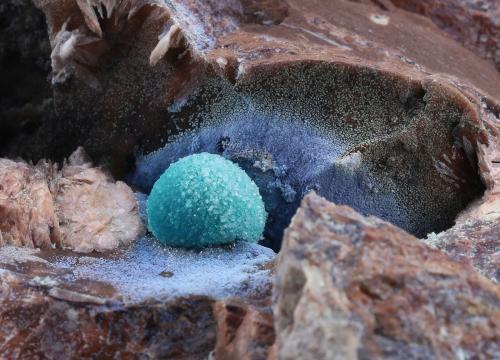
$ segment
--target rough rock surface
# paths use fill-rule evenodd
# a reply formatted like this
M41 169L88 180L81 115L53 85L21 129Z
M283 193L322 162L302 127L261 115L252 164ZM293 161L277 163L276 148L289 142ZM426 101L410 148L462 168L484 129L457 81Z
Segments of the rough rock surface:
M390 0L381 2L383 7L386 3L386 9L390 9L392 5L402 9L420 14L430 18L437 26L446 32L453 38L480 56L493 62L500 71L500 5L498 1L478 0ZM373 0L374 4L378 0Z
M280 258L276 296L277 344L271 347L269 304L254 304L251 294L236 294L244 302L189 296L159 302L125 301L110 283L73 276L82 268L88 275L94 264L124 264L101 254L88 260L68 252L55 265L42 264L29 248L20 261L12 263L13 254L4 257L1 267L0 349L9 357L32 357L36 355L59 358L71 353L81 357L111 357L116 351L126 357L206 358L211 351L222 358L249 356L293 357L305 352L322 355L335 349L334 356L367 358L382 357L494 357L498 352L498 287L473 271L468 262L491 279L498 280L500 159L500 73L490 62L480 59L443 33L427 18L401 10L384 11L389 1L295 0L252 1L150 0L34 0L35 4L45 13L49 27L55 108L62 121L37 121L38 127L23 132L14 127L16 138L0 146L2 153L34 160L49 154L52 160L68 156L76 144L85 146L96 161L108 164L114 175L123 176L133 168L136 152L149 153L175 141L185 133L228 119L296 120L316 127L321 134L335 138L343 151L337 159L326 156L326 163L338 163L363 189L362 198L396 197L397 214L410 210L420 215L422 236L430 229L440 233L425 240L465 263L455 262L438 250L431 249L392 226L311 197L296 216ZM30 187L19 200L30 206L18 209L14 219L29 219L38 231L26 233L26 228L6 224L29 245L57 243L56 224L61 232L78 230L60 221L59 204L70 204L75 197L59 194L50 206L54 188L43 179L56 171L49 167L28 168ZM68 176L75 181L69 188L85 186L92 171L84 166ZM221 137L215 145L224 151L235 140ZM204 144L190 141L186 151L197 151ZM177 276L168 268L160 275L167 280ZM376 175L366 183L359 169ZM23 212L36 204L47 211ZM27 168L9 162L19 175ZM422 12L439 25L432 10ZM299 149L300 158L307 158L308 149ZM82 212L69 212L80 222ZM478 49L489 57L491 47ZM467 206L451 229L454 217ZM486 15L495 22L495 10ZM57 250L50 250L51 256L62 256ZM255 297L260 301L268 295L258 293ZM456 39L468 44L467 36Z
M0 249L0 352L4 358L30 359L34 357L53 359L69 358L192 359L206 359L217 341L227 345L220 355L231 353L229 333L236 327L231 321L235 309L223 298L230 297L238 298L234 303L243 310L235 312L242 316L248 311L248 316L244 323L247 331L236 337L238 344L244 344L249 334L257 333L254 342L241 349L262 353L273 342L272 315L269 305L272 269L269 262L274 256L271 250L255 244L243 244L232 249L222 248L190 253L159 247L153 251L156 241L151 240L146 243L142 240L127 248L104 255L81 255L70 251L32 249L6 246ZM259 315L256 309L266 308L266 315Z
M103 298L103 290L93 295L88 294L88 290L82 284L76 289L69 290L55 286L46 280L47 271L39 268L41 277L23 276L7 270L0 270L0 300L2 305L0 312L0 351L3 358L31 359L35 358L54 359L85 359L108 358L147 359L167 358L172 359L204 359L215 344L215 320L212 314L213 300L205 297L192 296L178 299L174 301L131 304L109 301ZM94 284L90 282L85 285L90 288L94 287L107 290L107 284Z
M252 360L267 359L270 347L275 343L275 335L273 325L273 316L270 304L262 304L250 305L237 299L228 299L226 300L217 302L214 306L215 315L217 320L217 339L213 353L214 359L223 360L230 360L234 359L245 360Z
M500 71L500 6L497 1L481 0L348 0L354 2L374 5L380 9L383 13L388 15L402 10L419 14L428 18L438 27L454 39L481 57L492 61Z
M373 214L390 221L420 237L449 228L459 211L484 191L476 169L475 148L488 138L480 108L488 102L486 111L496 117L498 85L489 80L500 78L497 70L442 34L428 19L404 12L385 14L376 7L346 2L310 2L288 1L288 10L271 25L241 22L239 27L213 22L211 28L193 33L180 14L176 20L191 45L189 49L201 61L208 58L211 66L204 75L184 80L185 88L169 102L168 124L156 134L167 142L165 158L201 151L223 152L225 156L265 153L288 169L286 184L292 188L291 207L296 206L304 194L312 188L335 202L349 204L364 214ZM320 153L297 135L285 136L286 142L271 146L281 134L288 134L286 126L278 127L279 119L286 124L294 121L314 127L331 148L317 157L319 165L301 161L309 154ZM185 128L195 134L212 131L215 122L223 129L213 138L204 135L182 143L179 133ZM262 142L249 145L248 135L236 132L257 118L253 137ZM282 161L280 152L290 142L299 154ZM258 134L259 122L277 127ZM278 250L281 238L278 234L269 245ZM162 164L162 154L154 153L150 161ZM214 40L209 44L202 43L208 38ZM195 15L195 4L189 7ZM287 205L280 204L278 213ZM284 180L273 178L273 183Z
M473 270L470 266L455 262L441 252L426 246L414 237L387 223L373 217L365 218L346 206L337 206L313 194L306 197L286 232L284 245L278 259L274 297L274 312L277 337L277 355L279 359L295 359L298 354L308 354L309 358L322 359L387 358L496 358L500 352L500 288Z
M474 202L457 217L455 226L438 234L431 233L424 241L429 245L434 246L450 254L454 259L472 264L477 270L496 282L500 282L500 126L499 117L487 112L483 108L481 112L484 123L488 131L488 144L479 144L477 154L479 171L487 188L482 198Z
M147 152L158 149L181 130L193 126L182 121L179 115L191 115L195 107L199 116L192 119L194 123L207 116L207 105L217 100L216 95L205 90L202 85L214 77L226 80L244 93L244 84L252 81L260 69L267 69L273 73L280 69L287 71L292 65L307 62L313 67L325 62L328 68L361 76L365 70L379 74L391 73L397 75L401 90L401 99L411 111L418 99L423 80L435 74L449 74L440 83L467 82L493 97L497 97L499 74L493 66L482 61L445 36L425 18L403 11L387 14L377 7L343 1L227 1L212 2L186 1L103 1L54 0L35 2L47 16L52 52L53 80L57 113L65 119L58 127L42 126L35 133L45 135L48 141L29 142L30 136L20 138L5 151L30 158L40 153L52 152L56 156L69 155L68 144L79 140L95 160L111 163L113 173L121 175L127 171L135 148ZM369 82L364 85L375 93L377 85ZM278 90L266 96L275 98L281 96ZM343 114L350 116L354 126L357 121L355 114ZM363 92L357 91L361 103L365 102ZM204 98L204 105L199 103L196 94ZM341 103L353 103L350 99L340 99ZM155 55L154 65L150 64L151 53ZM188 99L194 106L185 106Z
M494 66L470 52L444 34L426 18L401 10L388 13L376 6L345 1L191 1L91 1L55 0L34 2L47 16L52 52L53 78L57 113L71 121L62 121L57 128L41 127L36 134L49 133L46 143L25 138L8 147L9 154L53 153L56 158L69 151L68 145L79 141L99 163L107 163L115 176L123 176L132 169L137 151L147 153L174 142L186 132L194 132L221 122L227 129L239 127L228 123L232 119L260 118L270 124L269 118L298 121L312 127L341 150L339 154L324 157L317 172L304 174L288 163L289 174L296 170L299 177L310 179L317 173L324 177L309 184L285 184L285 194L298 194L291 200L296 207L302 195L312 188L326 196L329 165L333 162L339 166L349 192L338 194L337 202L347 203L364 213L377 215L421 237L432 231L439 232L453 225L453 219L471 201L485 191L476 167L480 144L488 145L496 136L486 127L497 127L500 75ZM203 150L204 142L191 142L184 148L188 153ZM277 235L270 246L278 250L281 237ZM484 124L488 116L494 117L489 126ZM223 137L210 141L214 147Z
M121 245L129 244L143 232L143 225L138 213L138 208L133 192L125 183L112 181L102 170L93 167L83 150L79 148L69 158L59 171L57 164L43 161L34 166L24 163L0 158L0 244L7 245L46 248L56 247L73 249L78 252L104 251L116 248Z

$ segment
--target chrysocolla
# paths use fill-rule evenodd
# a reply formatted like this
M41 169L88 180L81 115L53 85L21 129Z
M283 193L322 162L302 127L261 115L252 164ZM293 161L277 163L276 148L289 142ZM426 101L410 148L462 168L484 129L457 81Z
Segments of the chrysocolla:
M237 240L256 242L261 238L266 221L267 215L258 187L246 173L236 164L218 155L206 153L201 153L185 157L171 164L155 183L147 202L148 221L150 230L160 242L166 245L190 248L231 243Z

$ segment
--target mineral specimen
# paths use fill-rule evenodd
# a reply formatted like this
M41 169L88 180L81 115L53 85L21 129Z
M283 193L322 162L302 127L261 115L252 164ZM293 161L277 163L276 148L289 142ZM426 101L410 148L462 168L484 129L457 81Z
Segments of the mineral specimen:
M499 279L500 183L500 90L496 2L480 0L219 0L33 0L47 17L56 119L23 121L26 101L6 104L15 114L0 122L0 156L37 161L41 158L59 159L70 154L76 143L85 146L93 158L119 179L133 172L140 192L145 182L154 181L176 160L197 152L217 153L239 164L257 184L276 184L265 196L284 199L269 213L271 229L279 229L284 220L310 185L324 197L362 213L378 216L420 237L436 232L425 240L438 249L432 249L393 226L315 198L308 198L288 230L276 269L274 303L253 294L253 289L272 285L257 270L270 266L252 261L264 250L251 242L196 251L165 247L142 239L117 251L84 257L56 249L18 249L20 260L58 256L55 270L33 261L12 263L12 251L2 256L0 276L0 348L3 358L93 358L246 359L309 358L325 354L340 358L498 358L498 286L476 273L475 268L494 281ZM1 84L9 95L24 77L37 79L7 51L2 59L13 59L3 73L11 76ZM76 206L67 222L83 234L90 228ZM19 27L8 26L4 36L29 49ZM33 225L46 224L40 234L51 234L50 220L33 211ZM236 280L241 271L243 292L227 291L227 276ZM70 188L92 189L88 176L72 178ZM252 265L244 262L246 251L228 261L224 249L247 249ZM183 296L204 280L208 296ZM181 290L181 298L158 301L157 288L168 289L168 297ZM304 129L313 129L325 143L314 147ZM235 295L240 301L214 299L214 280L221 295ZM27 11L22 11L20 24L36 25ZM496 63L498 68L465 49L462 44ZM218 260L197 276L207 257ZM282 238L276 230L271 246L279 249ZM104 186L95 194L112 193L115 188ZM29 189L47 193L35 180ZM222 264L239 266L221 273ZM131 300L138 288L145 297ZM390 3L421 14L429 19L398 8ZM124 260L118 252L133 250ZM159 266L171 260L180 266ZM462 43L455 43L440 28ZM22 199L32 200L29 190ZM29 5L29 1L9 0Z
M56 0L35 2L47 16L52 53L56 111L66 120L54 124L44 122L31 137L13 141L5 151L35 158L44 151L59 156L77 141L86 147L94 159L107 164L115 176L124 176L131 171L137 153L147 154L192 136L196 141L183 141L182 156L207 151L229 136L229 157L235 162L239 150L246 151L243 156L256 151L276 156L266 143L257 146L263 132L237 132L248 118L261 119L256 128L265 127L295 146L296 151L285 163L287 170L269 193L269 197L285 196L275 212L271 208L266 234L267 245L279 250L283 231L303 195L311 188L332 201L349 205L362 213L378 216L420 237L449 228L459 212L484 191L475 163L474 154L485 135L482 125L474 126L478 108L488 103L489 112L496 113L499 78L497 69L450 39L427 19L404 11L386 11L378 7L344 1L277 0L270 2L240 2L172 1L94 1ZM301 124L316 131L331 145L340 145L340 153L330 151L312 164L305 161L314 151L298 137L281 135L278 119L291 127ZM222 136L207 144L199 133L216 129Z
M9 245L43 248L68 248L79 252L104 251L114 249L121 245L129 244L142 233L143 225L138 213L137 204L130 188L123 182L115 182L100 169L93 167L82 148L78 148L65 162L61 169L53 162L41 161L36 166L0 158L0 246Z
M47 359L125 358L130 359L205 359L215 345L217 315L212 307L218 302L227 303L225 299L235 297L241 300L239 304L245 309L247 303L244 299L269 298L273 271L266 265L275 255L271 250L257 244L240 242L234 246L210 248L199 252L174 248L165 248L149 237L145 237L110 254L100 256L79 254L70 251L5 247L0 248L0 346L2 359L30 359L36 357ZM161 275L162 270L173 272L172 277L166 278ZM249 327L260 328L259 322L249 320ZM272 314L268 311L268 329L272 327ZM249 309L250 315L256 312Z
M197 247L229 243L239 240L251 242L257 242L261 238L267 215L265 211L263 202L256 185L241 168L220 156L206 153L202 153L186 157L172 164L156 182L153 187L147 203L148 223L152 232L163 244L182 247Z
M274 318L277 335L276 350L278 359L297 359L297 353L306 354L312 359L432 359L475 358L496 359L500 353L500 287L479 274L469 265L456 262L442 252L424 245L416 238L390 224L373 217L364 217L346 206L337 206L314 194L306 196L286 233L276 268L274 292Z

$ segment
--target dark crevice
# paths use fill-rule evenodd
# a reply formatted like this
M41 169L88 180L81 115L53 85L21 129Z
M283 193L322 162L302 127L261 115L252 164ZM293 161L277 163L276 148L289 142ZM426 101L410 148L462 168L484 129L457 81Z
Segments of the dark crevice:
M5 1L0 4L0 76L2 80L0 87L0 156L4 154L9 145L21 136L33 134L40 125L55 118L52 102L52 91L48 79L50 72L50 48L44 15L28 0L20 1Z

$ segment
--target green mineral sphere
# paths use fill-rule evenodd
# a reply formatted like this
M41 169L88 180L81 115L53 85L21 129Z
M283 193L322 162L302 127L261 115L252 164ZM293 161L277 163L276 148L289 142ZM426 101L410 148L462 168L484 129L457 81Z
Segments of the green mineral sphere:
M165 245L189 248L231 243L237 240L256 242L261 238L265 225L267 214L257 186L245 172L237 165L221 156L207 153L201 153L185 157L170 165L162 175L155 183L147 202L147 208L149 228L158 240Z

